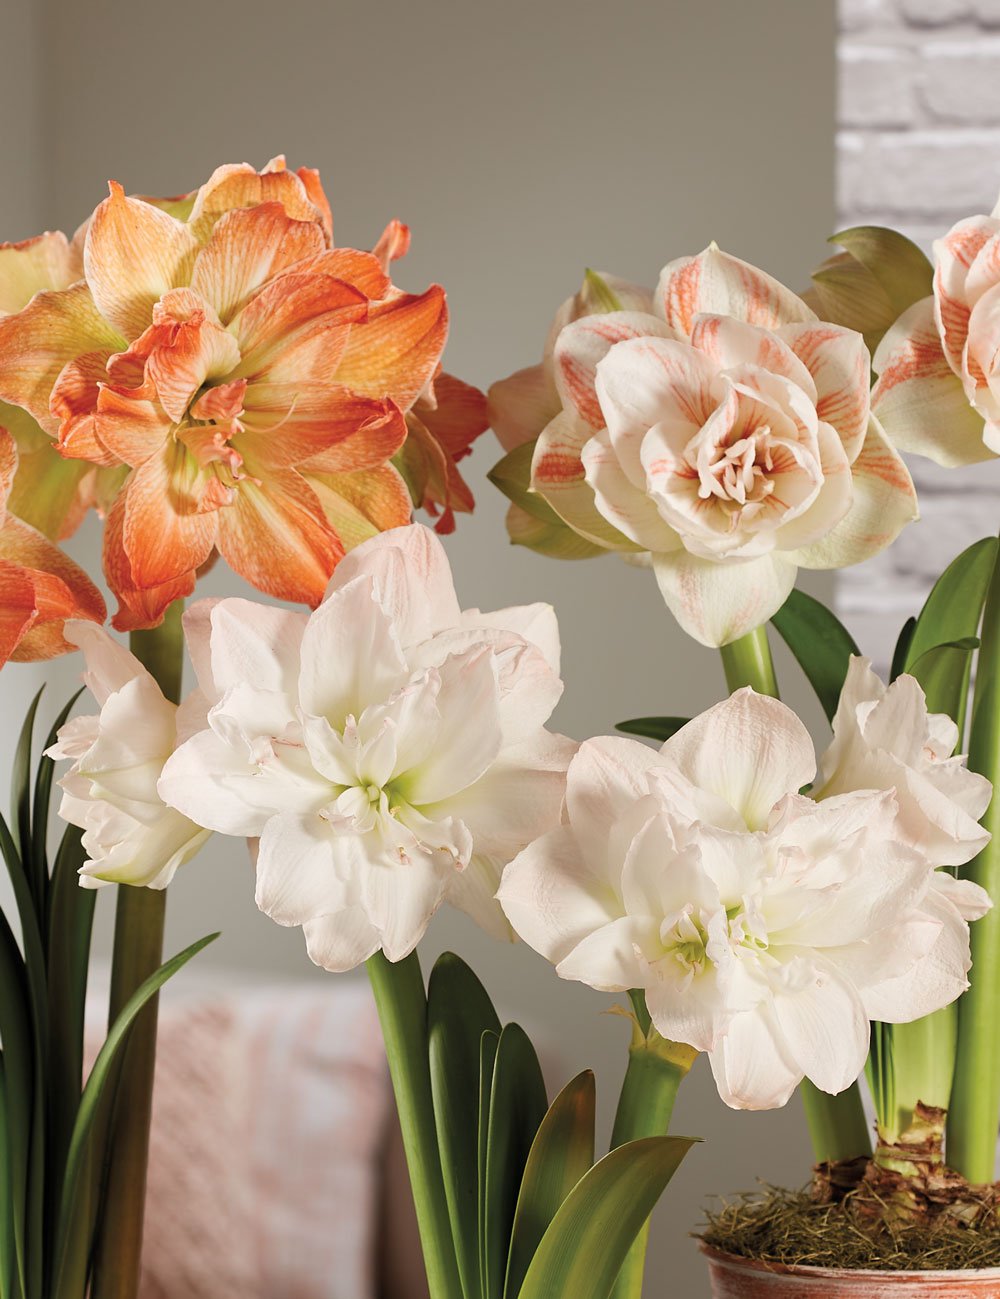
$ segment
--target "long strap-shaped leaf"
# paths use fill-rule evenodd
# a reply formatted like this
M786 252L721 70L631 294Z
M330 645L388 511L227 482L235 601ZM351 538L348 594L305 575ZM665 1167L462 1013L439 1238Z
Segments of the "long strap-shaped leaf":
M669 739L679 730L689 722L690 718L671 716L667 717L641 717L616 723L616 729L622 732L656 740L662 743Z
M530 1150L519 1192L512 1231L505 1288L505 1299L516 1299L531 1261L545 1232L567 1196L593 1165L595 1145L595 1116L596 1094L594 1075L588 1070L575 1077L558 1095L542 1121Z
M464 1299L481 1299L478 1184L479 1083L482 1039L485 1031L499 1036L502 1027L483 985L466 963L452 953L444 953L435 963L428 983L428 1045L432 1097L446 1198Z
M62 1294L62 1273L65 1262L66 1244L71 1235L75 1200L86 1155L87 1142L103 1091L111 1075L117 1056L127 1039L129 1030L142 1008L171 977L200 951L220 935L216 933L200 939L163 964L141 984L119 1013L95 1061L82 1095L67 1158L56 1235L55 1259L56 1263L54 1294Z
M772 621L807 676L829 720L834 717L851 656L860 653L853 639L834 614L819 601L795 588L780 610L773 616Z
M957 642L976 636L993 570L998 548L997 537L988 537L973 544L955 558L936 581L917 618L906 651L903 670L909 672L914 664L930 650L940 645Z
M668 1136L644 1138L621 1146L600 1160L582 1179L565 1200L542 1239L518 1293L518 1299L606 1299L631 1244L690 1147L692 1139Z
M27 1216L28 1172L33 1104L33 1053L26 978L21 955L5 915L0 910L0 1038L3 1042L4 1062L6 1140L3 1173L8 1189L14 1249L12 1272L15 1296L27 1296L26 1220Z

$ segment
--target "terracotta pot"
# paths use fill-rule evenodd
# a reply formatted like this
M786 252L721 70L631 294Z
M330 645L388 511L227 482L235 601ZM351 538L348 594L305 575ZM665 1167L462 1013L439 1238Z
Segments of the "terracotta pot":
M702 1244L701 1248L708 1261L713 1299L1000 1299L1000 1268L959 1271L919 1271L891 1272L767 1264L724 1253Z

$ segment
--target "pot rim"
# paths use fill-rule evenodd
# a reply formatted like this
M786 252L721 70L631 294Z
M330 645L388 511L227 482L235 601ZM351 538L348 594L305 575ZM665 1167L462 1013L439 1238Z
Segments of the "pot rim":
M987 1280L1000 1280L1000 1267L940 1270L856 1269L815 1266L804 1264L786 1264L753 1259L721 1250L703 1241L699 1241L699 1249L708 1258L727 1264L735 1269L753 1273L776 1273L794 1276L839 1279L847 1278L870 1279L884 1279L888 1277L898 1277L902 1279L922 1279L930 1281L944 1281L977 1278Z

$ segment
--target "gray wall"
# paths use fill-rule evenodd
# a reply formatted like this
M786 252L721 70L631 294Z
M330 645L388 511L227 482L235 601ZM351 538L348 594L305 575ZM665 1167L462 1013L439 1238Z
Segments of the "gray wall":
M399 214L413 226L415 247L397 277L408 288L439 278L449 289L454 322L448 368L482 385L538 357L551 312L590 265L648 282L667 259L716 241L795 284L803 284L833 222L833 0L705 0L688 4L618 0L614 3L388 4L177 0L139 15L127 0L49 0L45 22L43 148L7 164L40 188L35 209L11 205L3 214L10 239L44 225L73 227L102 196L108 176L137 192L173 193L196 185L219 161L264 161L275 151L321 168L335 208L338 242L369 246L388 218ZM578 566L556 564L508 547L502 525L504 507L483 476L499 452L485 441L466 469L481 506L448 543L463 600L486 607L545 598L556 605L563 630L567 692L556 721L578 738L608 730L620 718L648 712L685 713L714 703L724 688L716 657L687 640L671 622L648 575L607 560ZM701 1067L678 1103L677 1130L706 1136L658 1210L648 1294L696 1298L707 1290L689 1233L709 1193L751 1188L757 1178L798 1183L807 1176L808 1154L799 1108L768 1116L738 1116L723 1109ZM609 1000L560 981L530 952L485 942L460 916L442 915L425 945L427 957L451 945L471 959L505 1008L544 1038L555 1082L586 1065L596 1066L607 1125L623 1065L627 1031L621 1020L601 1014ZM205 959L229 969L316 978L297 934L281 932L253 910L249 867L239 845L217 843L183 873L170 894L169 946L219 927L225 935ZM31 672L11 667L3 676L5 710ZM98 530L90 526L75 547L93 560ZM204 591L236 590L235 581L217 572ZM788 698L801 700L790 668Z

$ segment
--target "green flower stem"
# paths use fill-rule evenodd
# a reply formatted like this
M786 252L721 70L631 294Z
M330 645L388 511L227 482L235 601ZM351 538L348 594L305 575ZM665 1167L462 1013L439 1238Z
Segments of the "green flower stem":
M383 1032L384 1043L397 1106L412 1189L431 1299L463 1299L452 1235L436 1135L429 1070L426 994L418 958L415 953L393 964L380 951L368 960L367 967Z
M111 1124L109 1165L95 1244L95 1266L92 1299L136 1299L139 1286L148 1149L157 1033L158 997L154 997L136 1019L125 1051ZM162 964L166 891L118 885L109 1011L109 1025L142 982ZM183 664L182 600L170 605L161 626L130 634L130 648L157 681L167 698L179 702Z
M627 1069L618 1104L611 1141L612 1149L639 1138L665 1135L668 1131L677 1092L698 1053L691 1048L670 1042L659 1035L650 1025L641 992L632 992L636 1012ZM649 1226L648 1221L635 1240L625 1260L609 1299L641 1299Z
M995 905L985 916L971 925L972 968L970 989L960 998L958 1009L958 1045L955 1076L947 1127L947 1162L974 1183L992 1182L1000 1111L1000 885L1000 797L995 793L982 822L993 839L961 873L986 889ZM1000 781L1000 563L994 570L984 611L969 743L968 767L988 777L996 786Z
M871 1144L857 1082L836 1097L825 1094L805 1079L800 1088L815 1159L819 1162L853 1158L871 1153ZM765 627L761 627L720 649L727 685L731 692L749 685L759 693L779 698L773 663Z

